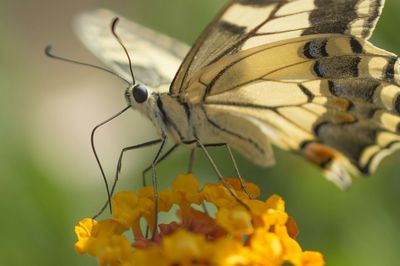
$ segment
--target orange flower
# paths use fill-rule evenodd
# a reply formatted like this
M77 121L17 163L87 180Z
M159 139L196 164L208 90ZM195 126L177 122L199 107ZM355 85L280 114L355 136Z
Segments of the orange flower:
M179 175L173 184L171 189L159 193L159 205L158 212L170 212L173 204L177 205L177 219L165 224L161 223L151 239L145 237L139 221L143 218L148 221L148 226L152 225L155 212L153 198L153 190L149 187L142 188L137 193L129 192L120 192L113 197L112 202L114 211L113 218L98 222L91 219L84 219L76 226L75 231L78 238L75 248L80 253L85 253L97 257L100 265L124 266L139 265L159 266L182 265L249 266L278 266L289 263L295 266L323 266L324 262L321 254L317 252L302 251L300 245L294 238L298 232L296 224L285 211L285 203L281 197L274 195L263 201L249 198L241 189L240 182L228 178L227 182L236 195L246 203L250 210L246 209L235 200L223 184L206 184L201 190L199 184L193 175ZM258 187L250 183L246 183L247 189L254 196L259 194ZM213 212L199 210L199 204L206 200L208 206L212 206ZM132 231L135 239L132 244L124 234Z

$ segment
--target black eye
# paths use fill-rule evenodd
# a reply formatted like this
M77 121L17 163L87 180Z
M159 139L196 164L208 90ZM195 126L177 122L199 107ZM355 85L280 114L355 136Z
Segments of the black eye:
M142 103L146 101L148 97L148 93L147 89L144 85L140 84L138 84L134 86L133 91L133 96L136 102L138 103Z

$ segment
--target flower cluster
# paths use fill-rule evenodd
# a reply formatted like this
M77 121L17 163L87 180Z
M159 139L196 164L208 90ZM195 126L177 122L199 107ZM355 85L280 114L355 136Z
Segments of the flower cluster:
M78 239L75 248L80 254L87 254L97 257L100 265L124 266L137 265L162 266L183 265L212 265L231 266L260 265L267 266L284 265L307 266L324 266L323 256L317 252L303 251L295 238L297 234L297 227L294 221L285 211L285 202L276 194L263 201L249 198L248 194L244 193L237 179L226 179L228 184L236 195L248 208L246 208L234 198L223 184L206 184L201 190L199 184L193 175L178 175L170 190L159 193L158 212L169 212L174 204L178 207L177 215L178 219L167 224L159 224L158 229L151 239L147 238L141 227L141 220L146 219L149 228L153 228L155 219L153 192L152 187L144 187L136 193L128 192L120 192L113 197L112 202L114 211L112 218L97 222L88 218L83 220L74 228ZM252 198L258 197L260 193L258 187L248 182L247 189ZM201 209L200 204L213 205L217 211L213 214ZM129 241L125 234L129 231L133 233L134 241Z

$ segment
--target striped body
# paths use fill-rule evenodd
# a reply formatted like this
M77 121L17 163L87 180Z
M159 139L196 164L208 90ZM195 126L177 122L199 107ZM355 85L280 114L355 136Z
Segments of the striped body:
M245 137L236 132L225 128L213 120L208 113L207 107L199 104L192 105L182 101L178 98L174 97L166 93L162 94L155 93L155 97L161 120L156 117L149 117L158 128L165 129L165 131L174 142L191 145L199 138L203 144L215 144L226 143L245 154L260 159L257 163L263 165L267 165L273 162L273 158L270 150L266 150L269 146L268 139L265 138L265 145L261 145L256 142L256 136L249 136ZM236 141L229 141L229 137L226 137L225 134L233 136L243 142L243 146ZM258 154L253 154L255 149Z

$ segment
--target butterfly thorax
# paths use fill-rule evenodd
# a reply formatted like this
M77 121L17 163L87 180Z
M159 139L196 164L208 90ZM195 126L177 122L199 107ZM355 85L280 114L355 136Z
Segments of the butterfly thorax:
M168 93L169 87L164 85L154 89L140 84L136 84L126 89L125 96L128 103L133 109L137 110L148 118L154 125L157 129L159 134L163 137L167 135L177 143L184 143L191 142L196 139L196 137L190 123L191 115L191 111L189 105L183 103L176 97L172 96Z

